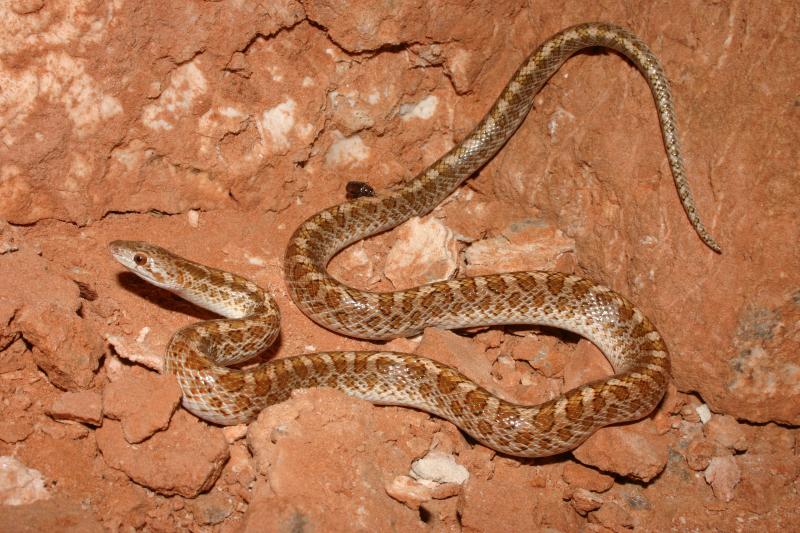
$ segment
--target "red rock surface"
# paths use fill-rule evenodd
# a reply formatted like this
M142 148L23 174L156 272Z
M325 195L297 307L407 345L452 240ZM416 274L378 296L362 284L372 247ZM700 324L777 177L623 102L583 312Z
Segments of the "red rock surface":
M531 530L790 530L798 523L800 392L800 185L797 177L800 11L795 1L736 3L697 1L589 4L575 0L543 5L520 1L398 2L287 0L251 5L226 2L121 2L13 0L0 4L0 452L40 475L50 499L0 509L1 530L263 530L267 528L370 529L474 531ZM331 270L351 283L377 290L411 286L423 280L508 269L543 268L586 274L628 295L657 324L672 351L675 385L651 419L602 431L572 454L532 462L501 457L465 438L452 425L411 410L375 407L326 391L309 391L270 409L248 429L218 430L174 408L175 394L142 389L167 381L134 364L158 369L158 357L177 328L208 315L122 272L104 248L114 238L143 239L250 278L275 293L285 318L277 357L314 350L375 348L319 329L287 300L281 268L285 244L300 220L342 199L347 180L368 180L378 191L410 177L460 139L479 119L527 52L560 28L594 18L629 26L654 48L672 81L690 177L700 212L723 248L722 256L705 249L686 221L670 177L650 93L640 74L616 54L590 53L571 59L543 89L528 120L497 157L426 219L355 245L334 260ZM388 346L452 363L484 385L516 402L540 401L609 370L593 346L551 329L502 328L455 333L429 330L419 339L391 341ZM470 474L462 484L413 478L412 464L432 452L450 456Z

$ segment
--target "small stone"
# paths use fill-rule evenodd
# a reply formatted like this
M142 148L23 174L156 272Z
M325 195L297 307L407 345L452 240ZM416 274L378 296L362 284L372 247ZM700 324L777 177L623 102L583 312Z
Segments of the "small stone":
M431 500L436 483L426 480L417 480L410 477L401 475L394 478L390 483L386 485L386 491L388 495L412 509L418 509L421 504Z
M198 210L194 209L187 210L187 221L190 226L194 228L199 228L199 222L200 214Z
M713 457L706 469L704 475L706 482L710 484L716 498L724 502L730 502L735 496L734 490L741 479L741 473L737 463L733 456Z
M450 278L454 273L458 265L458 249L453 233L438 219L431 217L425 219L413 218L397 230L397 239L387 254L384 272L387 278L397 287L410 287Z
M170 418L178 405L182 394L176 379L170 375L159 375L139 367L133 366L122 372L120 378L105 387L103 399L103 411L107 417L121 421L126 441L132 444L141 442L169 425Z
M685 454L687 464L692 470L699 471L705 470L714 456L720 455L719 447L714 443L707 439L701 437L691 441L687 447Z
M81 392L66 392L56 399L47 411L47 414L58 420L71 420L95 426L101 425L102 421L102 397L98 392L92 391L83 391Z
M591 465L608 472L612 472L624 477L628 477L646 482L654 478L665 468L668 457L668 438L664 435L659 435L654 423L649 418L639 422L622 426L614 426L603 428L594 433L587 441L572 452L575 458L585 464Z
M122 425L118 422L108 421L95 432L97 443L105 461L111 467L125 472L133 481L163 495L180 495L190 499L213 486L229 456L228 445L220 429L211 427L184 411L177 411L168 430L157 433L142 443L133 445L124 438Z
M25 15L34 13L40 10L44 5L44 0L16 0L11 3L11 10L15 13L19 15Z
M708 423L712 419L712 414L707 404L702 404L694 409L699 417L700 421L704 424Z
M217 489L205 494L201 494L196 498L187 502L188 506L198 523L205 525L213 525L220 524L234 512L235 508L235 501L233 497Z
M247 435L247 424L238 424L233 426L226 426L222 428L222 430L227 442L230 444L234 443L234 442L243 438Z
M0 422L0 440L9 444L13 444L25 440L33 431L33 425L31 421L28 417L18 417L20 418L11 419L7 418Z
M569 499L570 499L573 507L578 513L584 516L588 513L599 509L603 504L603 500L597 493L581 488L577 488L572 493Z
M249 489L255 480L256 474L252 459L245 445L234 445L229 447L230 458L225 469L224 478L228 484L236 483L245 489Z
M24 341L19 337L4 349L0 351L0 374L8 373L23 369L25 366L25 360L26 356L29 356L27 348Z
M564 481L573 486L597 493L601 493L610 489L614 483L613 477L601 473L596 470L584 466L580 464L570 462L565 464L562 474Z
M704 427L704 432L708 438L713 440L722 446L731 450L743 451L748 449L748 439L743 426L738 423L734 417L727 415L715 415Z
M596 511L590 514L590 520L594 521L614 531L620 531L626 529L631 529L635 527L636 523L631 514L619 505L613 502L606 502Z
M469 477L469 471L463 466L457 463L454 456L435 451L431 451L424 457L413 462L411 468L411 476L418 480L423 479L433 481L440 483L450 483L463 484Z

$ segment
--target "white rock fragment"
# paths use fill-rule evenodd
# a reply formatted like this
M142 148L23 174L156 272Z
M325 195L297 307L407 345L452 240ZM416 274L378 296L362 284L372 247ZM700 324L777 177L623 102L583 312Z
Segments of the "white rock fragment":
M399 115L404 122L414 118L426 120L432 117L437 109L438 99L435 95L429 95L418 102L413 104L404 104L399 107Z
M453 232L440 221L434 218L423 219L412 218L398 230L397 240L388 252L384 274L397 287L409 287L449 279L454 273L458 264L458 248Z
M340 132L334 132L334 135L337 139L330 147L325 157L325 161L328 166L341 167L354 165L364 161L369 157L369 149L362 139L358 134L348 137L343 136Z
M386 485L385 489L388 495L396 500L405 504L410 508L417 509L421 503L427 502L433 498L432 494L434 489L437 484L426 480L415 480L408 476L397 476L392 482Z
M51 498L44 486L44 482L41 472L27 467L15 458L8 456L0 456L0 504L7 505L22 505L32 503L39 500Z
M741 480L741 473L737 463L733 456L725 456L723 457L713 457L705 471L704 476L707 483L711 485L713 493L717 499L725 502L729 502L734 498L735 492L735 488Z
M463 484L469 477L469 471L463 466L457 463L453 455L432 451L422 458L417 460L412 463L410 476L418 480L425 480L434 481L440 483L448 483Z
M290 147L289 134L295 125L295 119L294 115L296 108L296 103L292 98L287 98L284 102L263 112L260 123L258 125L263 135L265 133L271 138L275 153Z
M709 408L706 404L702 404L694 409L699 417L701 422L704 424L708 423L712 419L712 414Z
M199 211L194 209L190 209L187 213L187 218L189 226L195 228L199 227Z

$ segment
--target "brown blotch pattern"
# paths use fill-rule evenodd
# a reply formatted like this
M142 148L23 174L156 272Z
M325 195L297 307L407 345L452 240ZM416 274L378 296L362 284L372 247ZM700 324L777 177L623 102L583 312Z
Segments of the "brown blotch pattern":
M183 366L188 369L196 371L205 371L211 368L211 363L206 359L208 358L192 353L186 346L183 350L179 350L183 353ZM179 349L179 346L175 345L174 348Z
M570 397L565 408L565 412L568 420L573 421L580 419L583 413L583 406L580 394L576 394Z
M328 371L328 367L324 360L320 357L312 357L311 359L312 365L314 368L315 373L319 376L325 375Z
M456 377L452 375L452 371L444 370L439 373L437 381L437 387L441 393L445 394L449 394L455 390L457 386L459 381Z
M602 412L604 408L606 403L601 392L596 391L592 399L592 406L594 413L598 413Z
M621 320L627 322L632 318L634 313L633 309L627 301L623 301L618 308L618 315Z
M637 323L634 327L631 334L634 338L641 337L645 337L649 333L655 330L649 320L644 319Z
M293 357L291 361L294 372L300 379L304 379L309 375L309 371L303 360L303 358L299 357Z
M486 392L476 388L475 390L468 392L465 397L467 405L471 413L476 416L480 416L488 403L488 395Z
M337 373L342 374L346 372L348 364L344 356L334 358L334 366Z
M490 276L486 279L487 283L487 287L492 291L497 294L502 295L506 292L507 288L507 284L501 276L497 275L498 276Z
M461 401L455 400L454 400L450 402L450 412L456 416L462 416L464 412L463 407L460 402Z
M236 396L235 404L239 413L245 411L251 407L253 402L244 394L240 394Z
M534 418L534 424L541 432L549 432L555 424L555 413L552 403L541 407L539 411Z
M613 394L617 400L622 401L626 400L629 396L629 391L627 387L619 385L607 385L606 390Z
M261 370L254 373L255 389L255 394L259 396L266 396L271 388L271 380L265 371Z
M230 371L232 372L222 373L217 377L217 381L222 387L228 391L238 391L242 389L245 383L244 381L243 374L240 372Z
M514 442L522 446L526 447L530 445L535 439L535 435L528 431L521 431L514 436Z
M589 291L595 284L589 280L581 279L572 284L572 292L576 299L582 299Z
M549 291L553 296L559 296L564 286L564 275L554 273L548 276L546 285Z
M369 359L369 356L360 354L355 357L353 365L354 372L360 374L366 371Z

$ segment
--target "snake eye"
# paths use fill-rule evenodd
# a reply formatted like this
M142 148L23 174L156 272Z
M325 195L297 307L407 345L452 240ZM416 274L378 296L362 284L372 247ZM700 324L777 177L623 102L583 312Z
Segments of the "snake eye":
M140 266L144 265L147 261L147 256L141 253L136 253L133 257L133 261L138 265Z

